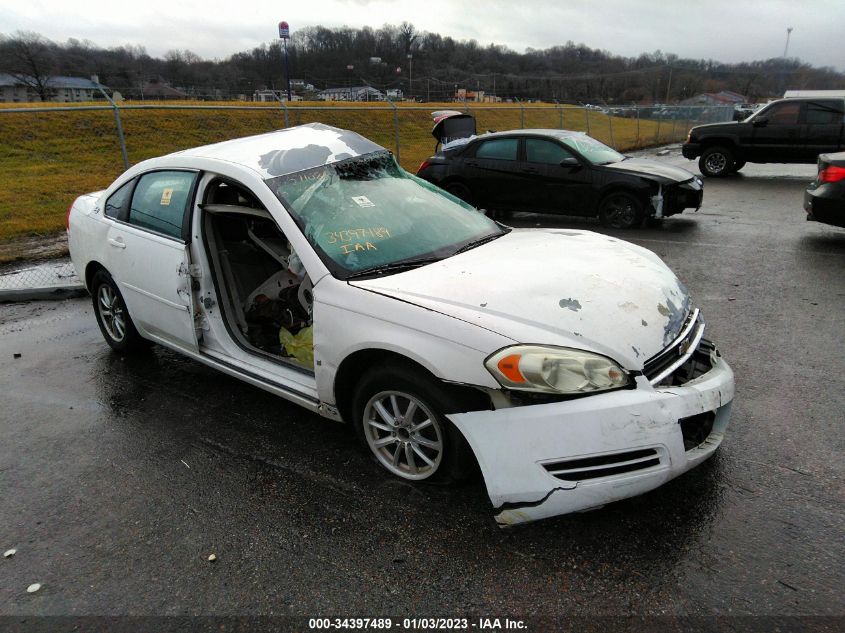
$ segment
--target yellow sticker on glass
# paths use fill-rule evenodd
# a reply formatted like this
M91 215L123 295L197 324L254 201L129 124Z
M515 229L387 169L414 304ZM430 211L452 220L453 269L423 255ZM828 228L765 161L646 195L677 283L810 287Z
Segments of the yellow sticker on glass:
M162 193L160 204L162 206L168 206L170 205L173 192L173 188L165 188Z

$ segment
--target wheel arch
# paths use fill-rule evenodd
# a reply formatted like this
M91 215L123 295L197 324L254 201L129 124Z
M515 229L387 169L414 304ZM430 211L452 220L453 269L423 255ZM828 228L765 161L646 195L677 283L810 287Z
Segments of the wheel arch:
M401 366L424 376L445 390L456 403L466 403L470 407L465 410L482 410L492 408L489 396L480 389L474 387L447 382L438 377L419 362L397 352L381 348L368 348L354 352L342 360L335 374L333 389L337 408L344 422L353 421L353 404L356 388L368 368L390 364Z
M108 272L104 265L94 259L86 264L84 275L84 281L86 289L91 293L91 285L94 275L101 270Z
M741 145L738 140L732 137L721 136L705 137L700 141L701 149L701 153L712 147L723 147L732 151L735 157L741 157Z
M445 190L449 185L454 184L459 184L464 186L472 192L472 190L469 185L467 181L460 175L454 174L450 174L445 177L436 185Z
M653 186L656 188L653 182L646 179L640 179L638 183L632 182L616 182L607 184L601 189L596 197L592 215L597 217L602 203L609 195L617 193L627 193L637 198L646 210L650 207L649 193Z

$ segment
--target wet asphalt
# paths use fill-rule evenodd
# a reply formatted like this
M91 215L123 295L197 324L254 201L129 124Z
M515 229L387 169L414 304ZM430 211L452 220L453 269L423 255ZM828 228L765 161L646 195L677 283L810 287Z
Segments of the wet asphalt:
M389 478L359 449L348 429L159 347L140 357L120 357L102 342L88 299L0 305L0 551L16 548L14 557L0 560L0 615L168 614L406 616L459 615L843 615L845 578L843 423L845 419L845 230L804 221L802 190L815 173L814 166L747 166L738 177L706 181L703 209L667 219L660 227L613 233L585 220L518 214L512 224L586 228L614 234L656 251L689 287L708 324L708 332L736 372L737 394L726 440L712 460L651 493L592 511L507 530L497 528L481 481L455 489L408 485ZM660 160L698 170L675 150ZM43 585L37 593L26 593L31 583Z

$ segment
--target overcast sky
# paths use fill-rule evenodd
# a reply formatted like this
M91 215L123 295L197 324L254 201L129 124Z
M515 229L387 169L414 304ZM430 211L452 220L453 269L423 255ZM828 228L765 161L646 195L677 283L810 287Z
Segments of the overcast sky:
M500 43L522 53L527 47L541 49L572 41L628 57L659 49L684 57L733 62L766 59L783 55L787 27L793 27L788 55L818 66L825 65L845 71L845 0L566 0L299 0L295 2L196 0L151 0L122 2L118 0L0 0L0 32L8 35L17 30L34 31L61 43L69 38L88 39L100 46L143 45L151 55L160 56L170 49L188 49L204 58L223 58L277 37L277 23L284 18L293 30L312 25L361 27L410 22L418 29L460 39L475 39L481 44Z

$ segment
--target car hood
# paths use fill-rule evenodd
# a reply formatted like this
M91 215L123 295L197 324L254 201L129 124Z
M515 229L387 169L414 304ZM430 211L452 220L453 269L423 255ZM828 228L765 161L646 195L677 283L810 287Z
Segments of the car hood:
M611 357L628 369L640 370L644 362L676 338L690 309L690 299L685 287L661 260L650 251L623 241L587 231L563 230L515 229L505 236L461 254L423 267L377 279L352 281L352 285L383 294L478 325L520 343L557 345L593 351Z
M664 181L679 182L684 182L694 178L694 174L685 169L650 160L637 158L628 158L626 160L605 165L602 167L615 171L626 172L663 179Z

